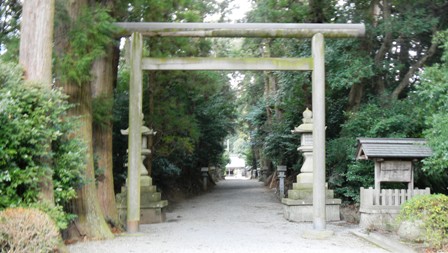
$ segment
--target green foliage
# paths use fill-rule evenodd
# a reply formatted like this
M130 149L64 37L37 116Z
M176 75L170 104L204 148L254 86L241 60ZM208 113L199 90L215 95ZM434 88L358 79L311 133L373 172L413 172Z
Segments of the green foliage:
M24 203L23 208L32 208L37 209L47 214L54 222L56 226L59 230L63 230L67 228L69 224L69 222L75 219L77 215L73 214L67 213L63 210L63 207L59 205L55 206L51 206L45 203L33 203L31 204L25 204Z
M39 179L48 174L52 175L53 180L56 205L63 205L76 196L76 189L83 181L81 172L84 164L86 146L77 139L70 136L74 127L74 120L67 117L66 113L70 106L66 101L66 97L59 89L48 89L24 83L21 79L22 73L17 66L0 62L0 196L0 209L13 206L28 205L35 203L39 192Z
M92 120L95 125L102 128L106 127L113 119L113 113L112 113L114 101L112 97L108 97L105 95L101 95L92 99Z
M4 0L0 2L0 57L5 61L18 61L19 42L19 38L20 18L22 10L21 1L17 0Z
M91 80L91 75L90 73L93 61L104 54L104 47L112 42L112 36L116 31L117 28L113 25L114 20L110 16L107 9L97 6L95 8L91 7L82 9L80 15L74 22L67 19L68 14L59 14L57 17L61 20L57 20L55 29L67 29L69 46L65 51L66 52L63 56L58 58L58 67L61 74L62 83L74 83L80 85Z
M356 138L361 137L394 137L398 138L413 137L419 137L422 127L422 119L416 115L412 101L405 100L403 101L397 101L389 105L382 105L373 101L361 108L356 112L347 113L347 119L343 125L340 133L340 137L333 139L328 142L327 153L327 165L329 178L329 182L333 187L338 195L349 201L359 201L359 187L372 187L374 179L373 168L373 163L370 161L356 161Z
M446 240L448 237L448 196L441 194L437 194L433 195L426 195L416 196L402 205L398 219L399 222L406 221L411 221L422 220L425 231L424 238L425 236L425 243L434 248L439 249L448 243Z
M9 208L0 212L0 252L56 252L60 239L59 232L55 224L47 214L37 209L32 208L28 209L22 208Z
M424 135L433 151L433 155L423 161L424 165L423 169L428 173L434 175L447 174L448 162L448 128L446 127L448 122L448 31L439 34L435 40L440 43L444 51L442 64L437 64L431 67L426 68L424 72L421 85L418 86L413 98L419 105L419 112L425 120L426 130L425 128Z

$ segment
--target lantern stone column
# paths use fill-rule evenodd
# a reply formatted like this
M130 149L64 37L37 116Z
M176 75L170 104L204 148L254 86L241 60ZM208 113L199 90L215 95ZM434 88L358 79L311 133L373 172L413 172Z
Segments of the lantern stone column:
M279 181L279 194L282 199L285 195L284 196L285 190L284 180L286 176L285 172L286 174L287 167L285 166L279 165L281 166L277 166L277 169Z
M293 189L288 191L288 197L281 200L284 208L284 216L287 220L299 222L313 221L313 213L314 173L313 164L314 166L313 151L314 147L313 140L313 113L307 108L303 113L303 123L299 126L294 128L291 133L301 133L301 145L297 150L302 153L304 160L300 173L297 176L297 182L293 184ZM340 217L339 208L341 203L341 199L334 199L334 194L332 190L328 190L324 181L325 196L326 221L339 221Z
M141 134L141 159L139 164L140 182L139 180L140 194L140 204L139 208L140 212L139 224L144 224L159 223L165 221L165 214L163 210L168 204L168 200L161 200L161 193L156 191L156 187L152 183L152 179L143 163L146 158L152 151L148 149L147 142L148 136L157 134L153 130L148 128L145 126L141 126L140 130ZM117 195L116 200L120 219L123 224L126 219L127 208L126 206L128 195L126 194L129 182L127 179L126 186L122 187L121 193ZM129 135L129 129L121 130L122 135Z
M201 168L201 172L203 179L203 190L206 191L207 191L208 187L208 180L209 174L208 176L209 168L207 167L203 167Z

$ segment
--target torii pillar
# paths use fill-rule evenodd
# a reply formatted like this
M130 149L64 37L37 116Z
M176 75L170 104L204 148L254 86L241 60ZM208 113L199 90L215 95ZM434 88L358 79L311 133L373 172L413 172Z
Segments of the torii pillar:
M129 125L128 148L129 155L128 162L128 180L129 184L127 188L127 232L132 233L138 232L140 220L140 171L142 139L141 136L141 126L143 122L142 105L142 66L143 44L142 35L139 33L133 33L130 42L130 62L129 113Z
M325 74L324 51L324 38L322 34L318 33L313 36L312 41L312 56L313 60L312 83L312 106L314 114L313 135L314 152L313 153L313 171L314 175L313 182L313 225L315 230L325 230L326 226L325 185Z

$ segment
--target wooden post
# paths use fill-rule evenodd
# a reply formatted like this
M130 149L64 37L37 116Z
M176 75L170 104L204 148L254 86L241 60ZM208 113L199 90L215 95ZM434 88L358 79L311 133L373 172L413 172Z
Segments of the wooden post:
M325 178L325 74L324 51L324 38L322 34L318 33L313 36L312 41L312 56L313 60L312 83L312 103L314 119L313 130L313 144L314 148L313 157L313 168L314 172L313 185L313 226L315 230L326 230L326 211Z
M143 46L142 35L139 33L133 33L131 37L130 54L130 70L129 115L128 157L128 161L127 214L127 233L133 233L138 232L139 228L140 214L140 175L141 153L141 143L142 139L141 135L142 115L142 69L141 65L142 61L142 44Z

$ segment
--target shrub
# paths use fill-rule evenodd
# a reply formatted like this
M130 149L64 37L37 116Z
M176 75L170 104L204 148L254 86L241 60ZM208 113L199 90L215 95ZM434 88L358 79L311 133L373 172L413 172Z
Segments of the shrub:
M413 221L420 220L423 222L423 226L425 230L424 239L426 244L431 247L437 248L441 248L447 243L446 239L448 238L448 196L441 194L437 194L433 195L416 196L402 205L398 219L399 222L406 221Z
M38 179L48 175L52 175L56 206L62 206L76 196L76 190L83 182L82 173L85 157L86 146L77 138L71 136L75 126L75 121L67 116L67 111L71 106L67 101L67 96L58 89L49 89L43 88L38 85L25 84L22 78L22 70L16 65L0 61L0 196L0 210L8 207L27 206L37 202L40 187ZM57 222L61 229L66 225L67 221Z
M13 252L17 253L38 252L54 252L57 248L60 236L57 227L51 218L45 213L37 209L32 208L28 209L19 207L20 208L10 208L6 209L0 213L0 252Z

